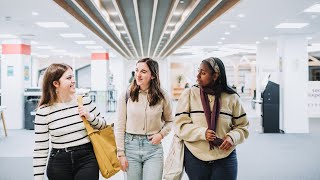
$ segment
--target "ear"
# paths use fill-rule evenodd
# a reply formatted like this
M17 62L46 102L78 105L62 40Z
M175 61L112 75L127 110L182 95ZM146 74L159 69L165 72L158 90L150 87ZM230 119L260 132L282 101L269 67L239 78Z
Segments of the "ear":
M59 87L59 81L53 81L54 88L55 86L56 88Z
M219 73L214 73L213 76L213 80L216 81L218 79L219 75Z
M151 79L154 79L153 75L152 77L151 75Z

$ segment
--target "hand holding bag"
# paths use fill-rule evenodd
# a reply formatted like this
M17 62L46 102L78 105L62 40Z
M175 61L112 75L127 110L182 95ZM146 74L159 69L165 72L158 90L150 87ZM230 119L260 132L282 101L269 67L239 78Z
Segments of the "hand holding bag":
M163 179L166 180L181 180L183 172L184 166L183 161L184 163L184 142L178 136L174 135L173 138L169 152L168 156L166 159L164 167Z
M117 152L115 138L112 126L113 126L113 124L108 126L104 129L101 130L93 129L90 124L85 117L81 117L83 121L89 137L93 146L94 151L96 158L97 159L100 171L103 177L108 178L109 178L118 172L119 172L120 168L120 164L118 160L116 152ZM78 96L77 101L78 99L78 104L79 106L83 106L83 101L82 96Z

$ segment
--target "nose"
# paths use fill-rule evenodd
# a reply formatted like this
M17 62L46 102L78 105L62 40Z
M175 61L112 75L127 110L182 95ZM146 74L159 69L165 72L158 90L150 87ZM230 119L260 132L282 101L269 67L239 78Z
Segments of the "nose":
M197 74L197 79L200 79L200 73Z

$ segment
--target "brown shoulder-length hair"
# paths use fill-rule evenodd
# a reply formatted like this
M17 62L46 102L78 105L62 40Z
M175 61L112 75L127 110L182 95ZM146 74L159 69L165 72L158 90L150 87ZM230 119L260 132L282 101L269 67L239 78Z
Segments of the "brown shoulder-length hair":
M151 72L151 76L155 77L150 81L150 85L148 90L148 94L149 106L153 106L155 105L163 99L164 99L164 95L163 94L160 86L159 71L159 67L157 61L154 60L150 58L145 58L140 60L135 64L142 63L146 63L149 68ZM130 97L133 102L138 101L139 99L139 93L140 87L137 85L135 77L134 79L131 83L130 88Z
M59 81L59 80L62 76L68 69L72 69L72 67L66 64L62 63L61 64L53 63L55 64L51 64L46 70L43 77L42 90L42 95L38 106L47 105L52 105L57 99L56 89L54 85L53 84L54 81Z

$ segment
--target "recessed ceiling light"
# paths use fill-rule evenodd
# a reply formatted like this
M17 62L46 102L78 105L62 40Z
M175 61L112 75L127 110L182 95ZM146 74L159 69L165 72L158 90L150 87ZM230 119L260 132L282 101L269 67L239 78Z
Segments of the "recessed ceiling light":
M114 11L115 12L108 12L110 16L117 16L118 14L118 13Z
M268 40L270 38L268 37L264 37L264 40Z
M219 38L222 40L223 40L227 39L224 37Z
M70 26L66 24L67 23L61 22L36 22L35 24L41 27L46 28L67 28Z
M33 10L32 15L36 16L40 14L39 13L34 11Z
M50 46L38 46L35 48L42 49L54 49L54 47Z
M305 27L306 26L310 24L308 23L281 23L274 28L290 28L288 29L296 28L296 29Z
M37 57L42 58L48 58L50 56L48 55L38 55L40 54L36 55Z
M86 37L86 36L80 33L61 33L63 34L58 34L61 36L65 38L82 38Z
M307 41L308 40L314 39L311 37L306 37Z
M260 41L257 41L254 43L259 44L260 44Z
M17 36L10 34L0 34L0 38L17 38Z
M101 46L84 46L88 49L103 49L103 47Z
M123 24L121 23L113 23L117 26L123 26Z
M183 5L184 1L185 0L180 0L180 4L181 2Z
M236 28L238 26L234 24L232 24L228 26L231 28Z
M126 31L118 31L122 34L126 34Z
M178 16L182 14L182 11L177 11L173 13L173 16Z
M172 26L171 27L176 25L176 23L169 23L168 26Z
M55 50L51 50L52 52L63 53L68 52L65 50L61 50L63 49L57 50L59 49Z
M217 42L218 44L222 44L222 42Z
M316 4L312 6L311 6L308 8L303 11L305 12L320 12L320 4Z
M240 18L244 18L246 16L243 14L238 14L237 16Z
M89 45L96 44L96 42L94 41L75 41L75 43L80 44L88 44Z
M223 34L227 35L230 35L230 32L226 32Z

